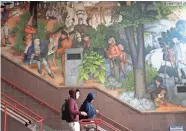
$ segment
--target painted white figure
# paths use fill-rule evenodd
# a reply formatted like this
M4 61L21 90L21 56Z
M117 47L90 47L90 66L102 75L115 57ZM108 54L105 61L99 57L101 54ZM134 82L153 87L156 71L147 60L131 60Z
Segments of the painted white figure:
M173 50L174 58L177 71L180 83L181 81L182 83L182 77L185 76L186 73L184 72L183 68L185 68L186 66L186 52L185 45L178 40L179 39L175 37L175 38L172 39L172 41L173 41L175 45L174 44Z

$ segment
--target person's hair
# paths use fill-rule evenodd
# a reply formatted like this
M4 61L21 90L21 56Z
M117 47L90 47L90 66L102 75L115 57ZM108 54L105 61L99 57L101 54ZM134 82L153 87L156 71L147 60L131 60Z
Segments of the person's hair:
M93 18L87 18L86 21L89 26L89 21Z
M81 91L78 89L76 89L76 93L79 92Z
M69 40L68 33L66 31L62 30L61 33L61 34L65 35L68 40Z
M83 18L79 18L78 20L78 24L80 21L83 21Z
M154 80L159 82L162 83L163 81L162 77L158 76L157 75L154 79Z
M52 35L54 34L51 32L46 32L46 38L50 38L51 34Z

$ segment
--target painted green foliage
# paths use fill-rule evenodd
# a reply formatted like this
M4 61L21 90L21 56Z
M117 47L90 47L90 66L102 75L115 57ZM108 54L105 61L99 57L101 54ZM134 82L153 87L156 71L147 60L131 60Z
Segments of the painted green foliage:
M16 28L18 29L16 33L16 45L15 43L14 48L17 52L21 52L24 51L25 47L24 44L24 40L23 40L25 33L24 35L24 30L28 21L30 17L30 14L28 13L24 13L26 14L21 15L20 22L19 20L16 24ZM34 36L34 38L37 37L39 37L41 41L44 41L46 38L46 23L42 21L38 20L37 27L37 32Z
M118 8L117 12L116 13L120 14L122 17L123 18L122 21L117 24L119 28L120 27L137 26L140 24L150 23L155 21L161 18L165 18L167 15L171 13L171 12L168 6L163 2L156 2L153 9L147 9L147 7L153 2L141 2L145 5L144 8L143 13L140 12L137 4L133 4L132 6L126 6Z
M26 13L20 16L20 22L19 20L16 24L16 28L18 29L16 33L16 43L13 48L18 52L22 52L23 51L25 47L24 46L24 39L23 41L24 35L24 29L26 25L26 23L27 23L30 16L30 14L28 13Z
M88 80L91 76L96 80L99 82L104 83L105 81L105 73L106 67L104 65L104 58L101 56L96 52L91 51L88 55L86 54L85 54L82 62L79 68L80 73L78 77L78 81L83 81Z
M65 25L62 21L61 23L56 23L53 28L53 32L55 32L57 29L65 27Z
M182 39L186 36L185 33L186 25L185 27L186 23L186 21L184 20L180 20L176 23L176 27L174 28L172 27L171 29L161 33L161 37L159 38L158 39L160 45L164 47L167 46L170 48L173 48L174 44L172 40L174 37L178 37L181 41L181 42L186 40L184 39Z
M146 68L146 78L147 86L148 86L153 82L154 78L158 75L158 71L156 69L149 66L147 62L145 66ZM134 89L134 83L135 81L134 80L133 71L130 71L128 74L128 75L127 79L123 82L123 87L128 89L129 91L133 91Z
M117 41L121 38L119 38L119 34L113 26L106 27L104 24L99 24L95 31L94 29L88 30L84 33L89 36L91 43L91 49L98 48L103 48L107 42L107 38L111 36L115 38L116 42Z
M41 42L45 40L46 40L46 23L42 21L38 21L37 24L37 33L33 36L35 37L39 37L41 41Z

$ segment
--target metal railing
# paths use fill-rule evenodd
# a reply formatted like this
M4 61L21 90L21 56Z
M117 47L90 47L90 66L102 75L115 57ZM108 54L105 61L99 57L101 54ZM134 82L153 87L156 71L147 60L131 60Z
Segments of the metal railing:
M55 112L60 114L61 113L60 110L57 109L53 107L46 102L45 102L37 97L33 95L24 89L20 87L14 83L9 80L8 80L4 77L1 76L2 81L3 80L14 87L15 88L19 90L28 95L36 100L40 103L45 105L49 108L55 111ZM123 128L123 129L127 129L128 131L132 131L131 130L115 121L110 118L106 116L101 113L98 113L98 116L104 117L106 119L112 122L113 123L114 123L119 126Z
M82 119L84 120L80 120L81 130L82 131L83 129L82 125L87 124L91 125L93 126L89 128L94 128L97 130L95 131L101 130L105 130L99 127L100 124L101 126L101 124L105 126L114 131L122 131L113 126L100 119Z
M58 113L59 113L61 112L57 109L53 107L46 102L45 102L37 97L33 95L24 89L20 87L14 83L6 79L1 76L2 81L3 80L14 87L15 88L21 91L30 96L36 100L40 102L40 104L46 105L48 107Z
M4 105L4 131L6 131L7 127L7 114L9 110L8 111L8 107L10 108L21 115L23 115L29 119L33 120L33 121L38 123L40 126L40 131L42 131L43 118L37 114L26 107L22 105L5 94L1 92L1 98L2 96L1 103L2 104ZM37 119L27 113L26 114L24 110L23 112L23 109L29 112L30 113L35 116L37 117ZM22 109L21 109L17 107L21 107ZM9 101L11 102L8 102Z

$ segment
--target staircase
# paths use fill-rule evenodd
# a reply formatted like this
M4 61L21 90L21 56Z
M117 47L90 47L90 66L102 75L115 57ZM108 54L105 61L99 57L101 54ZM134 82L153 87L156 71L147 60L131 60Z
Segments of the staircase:
M1 103L1 110L6 114L18 121L24 126L25 126L32 131L58 131L53 129L52 128L45 124L43 122L44 119L39 115L31 110L27 108L23 105L16 101L14 99L3 93L1 93L2 98ZM85 129L89 128L88 129L94 130L98 129L98 131L108 131L112 130L117 131L130 131L129 129L117 123L114 123L120 128L116 128L108 123L100 119L99 118L99 122L95 121L97 120L93 120L93 123L87 123L89 126ZM47 107L44 108L51 108L59 113L61 112L56 109L54 107L54 109L49 105L40 100L33 95L30 96L32 97L38 101L40 102L37 104L41 103L45 104ZM15 84L11 83L8 83L14 85L13 89L14 88L20 89ZM105 117L104 115L100 113L99 116L104 117ZM85 123L80 122L80 124L82 124L83 125ZM106 119L112 120L110 119L106 117ZM24 90L21 90L25 93L27 93L23 91ZM5 112L5 108L6 106L6 110ZM99 126L95 126L98 125L99 123ZM60 120L61 119L57 120L60 121ZM5 120L4 120L5 122L7 121ZM81 130L84 131L84 129ZM58 130L61 131L63 130ZM34 114L34 118L33 116ZM31 114L33 115L30 115Z
M34 112L30 110L29 109L18 102L14 100L10 97L3 93L1 93L2 98L1 101L1 106L0 110L4 113L4 131L7 131L6 126L7 128L7 115L17 121L23 125L21 126L27 127L29 130L34 131L57 131L44 124L43 123L43 118ZM100 119L95 119L90 122L86 122L88 120L85 120L85 122L82 120L81 119L80 124L86 124L85 128L82 129L82 131L85 131L85 129L102 131L106 131L108 130L101 128L103 127L98 126L99 123L99 125L103 124L107 128L111 129L115 131L122 131L118 129ZM35 119L38 118L40 119ZM125 130L128 131L130 130Z
M41 117L39 115L33 112L26 108L25 106L24 106L18 102L12 99L13 99L6 95L7 94L1 93L2 99L1 99L1 108L0 109L2 113L4 113L4 116L5 116L3 121L4 121L4 126L8 126L6 124L7 115L12 118L24 126L31 130L31 131L57 131L42 123L43 121L42 117ZM40 121L41 122L39 125L37 122L34 122L34 121L37 121L37 120L34 119L34 115L35 115L35 117L40 117L42 119L38 120L38 122ZM40 128L41 123L42 123L42 127ZM6 127L3 129L6 130Z

